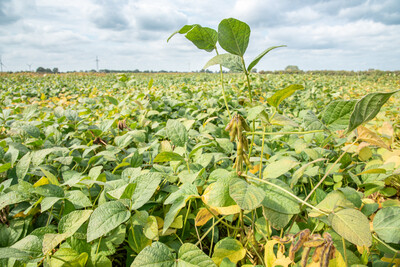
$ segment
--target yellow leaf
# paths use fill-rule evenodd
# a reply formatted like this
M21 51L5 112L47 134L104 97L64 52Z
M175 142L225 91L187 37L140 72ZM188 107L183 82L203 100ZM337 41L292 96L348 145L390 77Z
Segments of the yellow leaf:
M276 240L268 240L265 246L264 253L264 261L266 265L266 267L273 267L276 260L276 256L274 252L274 245L278 243L280 243Z
M290 265L292 262L292 260L288 257L285 256L282 252L283 251L278 250L277 255L276 261L274 262L273 266L282 266L286 267Z
M195 220L195 225L197 226L201 226L207 223L213 216L206 208L201 208L197 214ZM213 209L210 210L216 215L218 215L218 212Z
M43 177L40 178L33 186L33 187L37 187L47 184L49 184L49 182L48 178L47 178L43 176Z
M217 207L209 204L209 201L210 195L212 191L216 184L217 183L211 183L206 189L201 197L202 201L218 213L222 215L229 215L239 213L241 210L239 206L238 205L234 205L223 207Z
M258 164L254 166L250 171L253 175L254 174L258 172L260 168L260 165Z
M337 249L335 252L334 258L329 261L329 263L328 267L345 267L347 266L346 263L343 258L341 254Z
M370 130L365 127L361 126L360 125L357 129L358 137L359 140L362 140L370 144L390 150L392 149L374 132Z
M392 139L394 135L394 130L392 126L389 122L385 121L382 125L378 130L381 135L385 136L390 139Z
M400 266L400 258L395 258L393 261L393 258L383 257L380 259L384 262L391 263L393 263L395 267Z
M215 116L215 117L211 117L206 120L203 124L203 128L211 121L219 117Z
M45 100L46 98L46 97L42 92L40 99L41 97L41 100Z

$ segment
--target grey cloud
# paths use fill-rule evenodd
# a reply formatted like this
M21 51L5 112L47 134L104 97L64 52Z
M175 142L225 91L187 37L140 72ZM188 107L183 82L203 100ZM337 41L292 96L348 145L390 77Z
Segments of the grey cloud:
M16 14L15 13L14 8L13 8L11 0L0 0L0 25L4 25L11 24L19 20L20 18L21 17Z
M130 27L130 23L126 17L123 11L125 7L127 2L124 0L118 1L120 0L109 1L101 0L103 1L98 1L94 2L99 6L91 13L91 20L97 28L102 29L106 29L119 31L128 29Z

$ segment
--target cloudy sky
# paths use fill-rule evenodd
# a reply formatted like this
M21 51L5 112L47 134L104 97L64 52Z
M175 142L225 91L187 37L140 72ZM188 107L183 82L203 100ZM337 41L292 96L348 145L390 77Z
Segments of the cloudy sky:
M198 24L216 29L220 21L225 18L233 17L248 23L251 28L250 43L245 56L248 62L263 50L271 46L284 44L288 47L272 51L257 66L257 70L282 70L288 65L295 65L304 70L326 69L335 70L366 70L370 68L385 70L400 70L400 0L394 0L200 0L67 0L0 0L0 53L5 71L28 70L30 64L33 71L40 66L47 68L59 67L59 71L96 69L96 56L99 56L99 69L175 70L179 71L200 70L214 54L199 50L181 35L174 36L168 43L166 41L170 34L186 24Z

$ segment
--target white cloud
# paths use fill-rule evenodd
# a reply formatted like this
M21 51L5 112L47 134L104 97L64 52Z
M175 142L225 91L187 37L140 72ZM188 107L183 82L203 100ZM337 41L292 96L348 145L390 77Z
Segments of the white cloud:
M289 47L272 51L258 64L257 69L282 69L287 65L297 65L304 69L366 69L370 68L391 69L400 69L400 65L395 59L400 57L400 9L400 2L396 0L329 0L311 0L306 2L298 0L225 0L221 1L163 0L148 1L144 0L73 0L64 2L47 0L0 0L0 52L8 70L28 69L27 64L33 63L33 67L58 67L60 71L94 69L96 55L100 60L100 68L121 69L188 70L189 66L193 69L200 69L213 54L199 50L181 35L177 35L168 44L166 40L170 34L185 24L199 24L216 29L223 18L234 17L247 22L252 30L250 43L246 53L246 59L250 60L269 46L285 44Z

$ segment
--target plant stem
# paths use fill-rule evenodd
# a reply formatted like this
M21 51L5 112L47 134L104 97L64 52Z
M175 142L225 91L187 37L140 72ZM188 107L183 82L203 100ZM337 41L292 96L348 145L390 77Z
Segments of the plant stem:
M389 245L385 243L385 242L381 240L374 234L372 234L372 237L380 243L390 250L395 253L400 253L400 251L395 249Z
M312 205L301 199L292 193L285 189L273 183L269 182L266 180L264 180L246 175L241 175L248 179L263 183L267 184L276 188L284 192L294 198L299 202L311 208L324 215L328 215L328 213L324 212Z
M201 242L213 228L227 216L228 215L226 215L222 217L213 224L203 235L196 243L195 245L198 246Z
M315 191L324 181L333 169L342 158L352 146L353 145L359 140L357 139L350 145L349 145L339 157L328 170L319 182L314 187L307 196L304 201L307 201L312 195Z
M221 83L222 91L223 96L225 105L228 112L229 117L230 119L232 118L229 108L226 96L224 87L223 74L222 65L219 65L220 69L220 79ZM217 48L216 46L215 48L216 54L219 55Z
M222 224L229 228L233 230L239 230L241 229L230 225L224 221L221 221ZM218 219L218 216L211 211L210 207L204 203L205 207L208 211L208 212L214 216L214 218Z
M190 207L191 205L192 199L189 199L188 209L187 210L183 226L182 231L182 235L181 237L183 238L186 226L188 216L190 211Z
M311 130L313 131L297 132L245 132L246 135L251 135L249 134L256 135L277 135L294 134L309 134L313 133L324 132L324 130Z
M262 163L264 150L265 136L263 133L262 138L262 142L261 153L260 157L259 172L259 179L262 179ZM265 132L266 128L267 127L263 127L263 132Z
M342 235L342 240L344 255L345 266L347 267L348 265L347 251L346 250L345 241Z
M241 60L243 68L243 71L246 77L248 89L249 96L250 102L251 103L253 102L252 98L251 87L249 76L249 73L247 72L245 62L243 56L241 56Z

